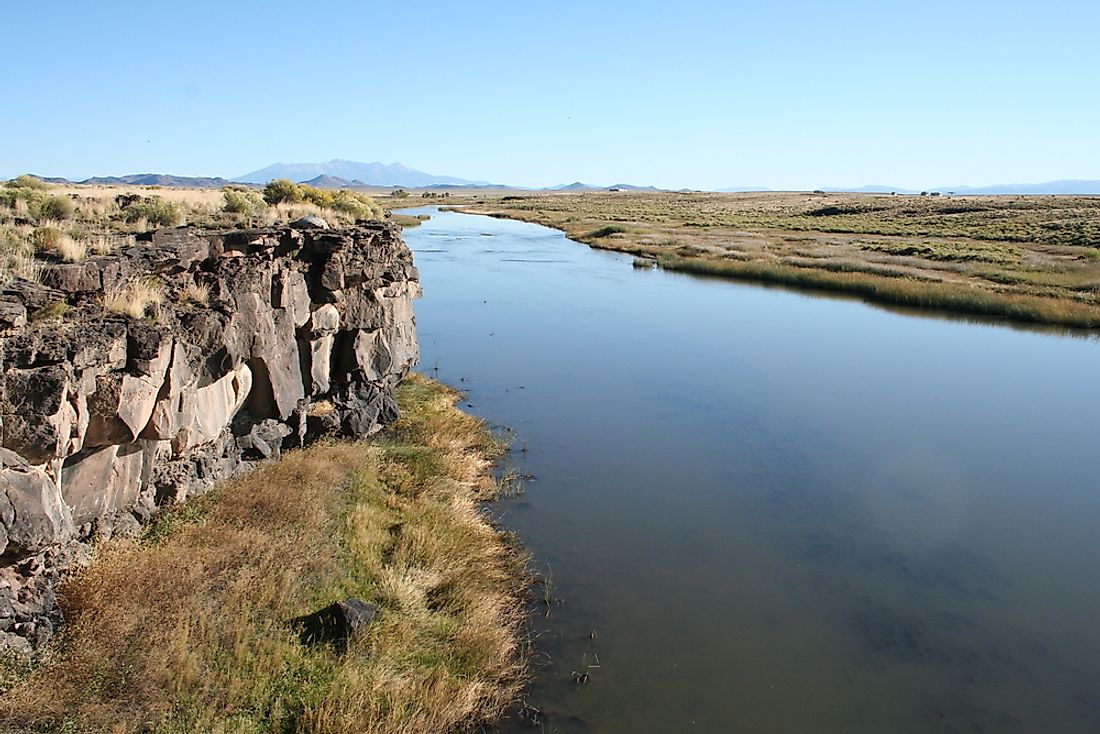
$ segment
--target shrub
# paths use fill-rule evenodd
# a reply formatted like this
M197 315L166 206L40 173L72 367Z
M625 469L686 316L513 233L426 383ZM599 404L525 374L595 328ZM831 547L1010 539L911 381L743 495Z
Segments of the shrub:
M264 186L262 196L265 202L270 205L274 205L282 203L296 203L302 201L302 196L298 185L287 179L274 179Z
M27 174L23 174L6 183L6 187L11 188L18 188L40 190L50 189L50 185L37 177Z
M224 211L228 213L247 214L253 214L265 208L265 201L258 192L245 187L227 187L222 191L225 202Z
M130 223L143 219L151 225L169 227L178 225L182 218L182 212L177 204L155 196L133 204L125 209L125 220Z
M35 229L31 236L31 241L36 250L51 252L57 249L63 237L63 233L58 228L46 226Z
M330 208L352 215L357 219L382 219L384 213L382 209L370 196L344 189L336 192Z
M331 192L303 184L298 186L300 200L322 208L332 208L334 202L334 198Z
M587 239L598 239L608 237L615 234L623 233L627 233L629 230L625 227L618 225L608 225L592 231L583 236Z
M58 221L70 218L75 211L75 206L72 200L65 196L45 196L33 202L30 211L39 219Z
M60 319L70 310L70 306L64 301L56 300L48 303L37 310L30 315L30 321L34 323L38 323Z

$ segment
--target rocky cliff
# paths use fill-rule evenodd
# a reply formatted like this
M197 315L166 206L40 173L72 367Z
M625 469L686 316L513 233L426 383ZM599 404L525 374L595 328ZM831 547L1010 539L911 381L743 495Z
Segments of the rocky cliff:
M74 264L45 264L40 284L14 279L0 290L0 645L25 649L48 639L58 621L53 588L64 570L85 555L90 538L133 533L162 506L179 501L282 451L323 435L366 437L396 416L394 388L419 357L411 303L420 291L411 256L395 227L379 224L340 229L294 227L230 231L184 228L152 232L125 252Z

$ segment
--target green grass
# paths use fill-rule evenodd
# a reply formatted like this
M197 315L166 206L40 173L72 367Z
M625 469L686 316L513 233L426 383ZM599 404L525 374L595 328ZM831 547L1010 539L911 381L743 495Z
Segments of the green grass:
M757 262L704 260L670 257L660 259L661 267L682 272L748 280L853 294L874 302L918 308L931 308L963 314L1010 319L1023 322L1055 324L1077 328L1100 328L1100 310L1088 303L1021 295L1003 294L975 289L961 289L952 285L897 277L887 277L856 272L840 272Z
M62 318L70 310L70 306L64 301L51 301L30 315L30 321L33 323L39 323L56 320Z
M625 233L629 231L626 227L618 225L606 225L587 233L585 236L586 239L602 239L617 234Z

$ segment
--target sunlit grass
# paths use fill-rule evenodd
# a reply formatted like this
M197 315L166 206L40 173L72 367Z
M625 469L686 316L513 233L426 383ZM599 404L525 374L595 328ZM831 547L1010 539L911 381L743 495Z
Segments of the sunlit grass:
M484 518L477 505L497 491L487 471L499 448L480 423L454 409L454 392L415 376L399 389L403 416L372 443L320 445L292 453L167 515L141 540L102 543L92 567L63 588L62 601L69 623L47 662L8 692L0 706L4 722L33 732L286 732L319 733L459 731L497 717L518 693L524 670L520 632L526 576L521 555ZM303 644L290 622L296 617L351 595L380 606L379 619L345 651Z

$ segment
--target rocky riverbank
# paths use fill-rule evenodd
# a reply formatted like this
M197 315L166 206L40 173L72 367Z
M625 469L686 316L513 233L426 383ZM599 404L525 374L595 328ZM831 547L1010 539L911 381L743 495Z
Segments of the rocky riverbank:
M246 230L166 229L148 233L126 251L77 263L44 262L37 281L11 280L0 291L0 646L25 650L48 640L59 620L53 590L64 571L82 559L92 538L134 533L164 505L177 503L290 447L301 446L322 435L368 436L396 417L395 386L419 357L411 301L419 295L418 275L396 227L383 224L363 224L334 231L316 220L290 226Z

